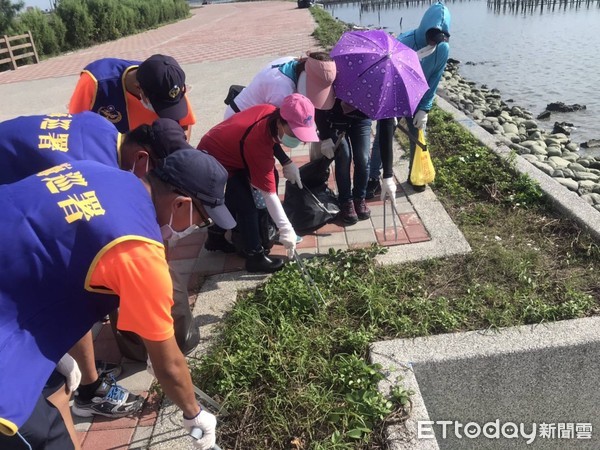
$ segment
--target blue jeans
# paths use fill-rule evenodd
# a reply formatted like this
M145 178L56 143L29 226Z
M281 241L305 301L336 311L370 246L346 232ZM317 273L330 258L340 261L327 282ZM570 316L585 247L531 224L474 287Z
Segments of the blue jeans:
M364 199L366 194L366 189L369 173L369 155L371 124L371 119L353 119L349 120L349 127L347 128L346 135L336 153L335 160L335 174L340 204L352 199ZM354 163L354 172L352 181L350 171L351 163Z
M376 133L372 148L372 150L369 167L369 178L379 179L380 175L381 175L382 163L378 137L379 133L379 122L376 127ZM407 117L406 120L408 130L416 139L419 130L413 125L413 117ZM410 150L408 178L410 178L410 173L412 166L416 145L410 140L409 150Z

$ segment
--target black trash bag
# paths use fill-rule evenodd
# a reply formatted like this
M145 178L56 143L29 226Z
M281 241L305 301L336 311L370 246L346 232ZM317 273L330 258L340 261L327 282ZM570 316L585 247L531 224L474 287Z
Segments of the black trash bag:
M299 168L301 178L303 186L313 189L317 188L321 189L323 184L327 184L330 173L330 166L334 159L329 159L323 156L322 158L316 159L305 164ZM287 187L286 192L287 194Z
M121 354L130 359L137 361L146 362L147 358L147 353L146 348L140 336L133 332L121 330L118 330L116 325L118 321L118 310L114 310L109 314L111 327Z
M314 231L335 219L340 210L337 198L333 192L328 188L326 182L320 185L312 188L307 187L302 177L304 188L300 189L297 185L286 182L286 188L283 206L287 216L297 234L308 234Z

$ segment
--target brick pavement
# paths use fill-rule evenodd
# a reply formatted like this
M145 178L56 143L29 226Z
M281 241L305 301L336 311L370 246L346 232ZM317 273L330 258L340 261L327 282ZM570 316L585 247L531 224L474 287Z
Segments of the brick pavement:
M403 185L399 184L397 194L397 237L394 230L392 212L388 202L386 214L386 232L384 236L383 221L384 207L378 197L366 202L371 210L371 218L349 226L337 220L324 226L312 233L303 235L303 240L297 246L300 254L313 255L327 253L328 249L344 250L368 247L375 242L385 246L389 246L423 242L431 238L411 204ZM203 248L198 256L198 248L205 240L205 234L199 234L183 241L170 251L170 258L180 260L182 264L188 263L188 270L195 275L194 279L221 273L244 270L244 259L234 254L227 255L220 252L208 252ZM300 166L309 160L307 145L292 150L291 156L293 161ZM271 251L272 255L285 256L285 249L276 244ZM328 183L329 187L336 190L333 165ZM279 192L284 192L285 179L280 179ZM284 194L279 195L283 200Z
M234 58L267 55L303 54L307 50L318 46L310 35L314 28L314 22L309 12L305 9L297 9L294 2L246 2L209 5L193 9L191 18L152 30L45 60L36 65L23 66L14 71L0 72L0 84L66 76L78 74L87 63L103 57L112 57L142 60L156 53L170 54L181 64L226 60Z
M102 57L114 57L142 60L155 53L171 54L182 64L241 61L249 57L297 55L319 47L311 36L315 24L308 10L295 8L295 2L281 2L273 1L210 5L193 10L191 18L153 30L46 60L37 65L25 66L14 71L0 73L0 84L17 83L76 75L89 62ZM411 201L412 190L405 191L403 184L398 186L398 238L394 238L391 215L388 207L388 224L387 241L383 235L383 205L377 198L369 202L372 213L371 219L346 227L336 223L329 224L314 233L305 236L297 248L301 254L325 253L329 248L344 249L365 247L375 242L389 246L417 244L430 240L430 235L415 210ZM114 420L100 418L86 419L76 418L76 427L80 434L83 450L148 448L158 408L157 400L151 399L137 416ZM200 251L205 235L197 234L189 237L170 250L172 257L184 272L192 274L190 285L196 285L203 277L219 273L243 270L244 261L236 256ZM122 359L108 326L104 325L95 339L96 357L115 362L120 360L125 366L124 378L119 382L135 393L147 396L152 380L145 372L145 364ZM299 165L308 161L308 150L305 146L292 151L292 159ZM284 247L274 246L272 254L284 255ZM222 112L205 119L211 123L217 123ZM329 186L335 189L333 174ZM240 73L248 68L240 66ZM189 299L195 301L195 295Z

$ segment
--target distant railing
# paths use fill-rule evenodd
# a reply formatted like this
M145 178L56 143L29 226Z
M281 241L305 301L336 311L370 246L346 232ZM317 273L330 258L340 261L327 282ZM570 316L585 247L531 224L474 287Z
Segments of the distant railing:
M30 30L25 34L10 37L5 35L0 38L0 71L2 71L4 67L8 67L13 70L16 70L18 66L17 61L27 58L33 57L36 64L39 63L39 58ZM17 40L17 44L13 43Z
M543 13L544 9L551 11L555 11L555 9L561 9L566 10L566 7L578 9L582 7L590 8L591 6L595 5L600 7L600 0L487 0L488 6L496 12L501 12L505 13L509 12L514 13L522 13L533 12L538 10Z

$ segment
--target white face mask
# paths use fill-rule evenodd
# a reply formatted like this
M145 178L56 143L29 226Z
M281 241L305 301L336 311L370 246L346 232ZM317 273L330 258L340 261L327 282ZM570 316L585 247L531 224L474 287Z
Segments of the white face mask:
M435 50L437 46L435 45L429 45L417 51L417 54L420 60L421 60L434 53Z
M149 158L147 158L146 161L146 169L145 173L147 174L149 171ZM135 174L136 162L134 162L132 168L128 170L132 173Z
M155 111L151 103L146 98L142 96L140 100L141 100L142 105L148 110L154 112L156 112Z
M193 207L192 203L190 201L190 226L182 231L177 231L172 228L173 212L171 212L169 223L170 224L164 225L160 228L163 240L167 242L169 246L174 246L176 242L188 236L200 228L195 224L193 224L193 219L192 215Z

